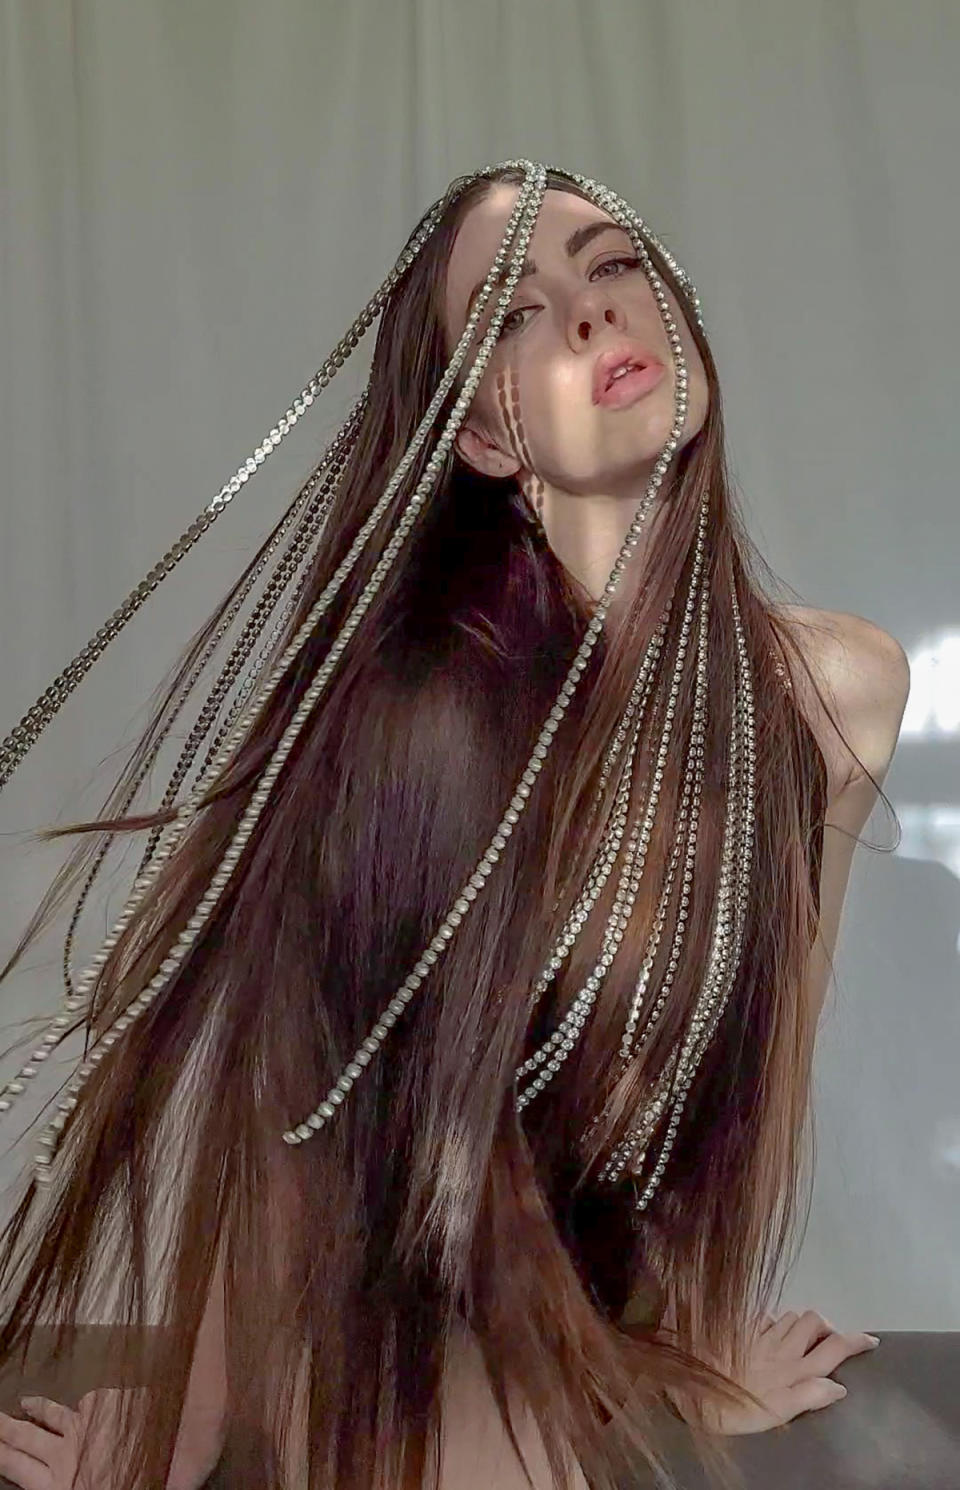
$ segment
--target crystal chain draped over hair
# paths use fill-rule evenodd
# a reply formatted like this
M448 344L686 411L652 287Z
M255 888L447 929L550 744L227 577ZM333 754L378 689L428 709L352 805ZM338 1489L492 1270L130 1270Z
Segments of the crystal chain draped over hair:
M68 929L62 964L67 997L30 1060L0 1093L0 1112L6 1112L71 1026L70 1013L91 1008L93 988L101 969L196 813L289 672L360 557L425 442L460 369L492 289L503 284L500 299L445 426L369 580L344 621L258 782L207 888L158 971L81 1061L34 1158L37 1180L50 1180L60 1137L94 1068L170 981L216 908L296 740L436 483L496 344L543 200L549 166L520 159L461 178L456 195L493 169L521 168L525 177L498 250L454 353L410 445L336 571L280 659L266 672L274 645L295 607L369 396L365 388L206 647L130 786L121 809L129 805L204 670L284 536L290 539L188 736L162 801L169 810L228 695L287 591L292 590L259 653L245 674L191 786L165 831L154 827L122 913L75 987L69 963L74 930L110 840L100 847ZM669 751L679 756L683 742L670 741L688 650L696 670L694 705L671 854L619 1050L623 1064L645 1049L663 1011L680 958L692 882L704 764L710 586L703 575L709 514L707 496L700 507L697 543L652 779L642 814L627 830L638 742L651 701L663 698L667 667L662 651L673 595L640 661L637 678L603 764L598 802L615 768L619 771L612 813L584 886L531 993L532 1010L575 945L619 859L617 890L596 963L553 1032L515 1072L520 1111L543 1092L575 1046L621 943L641 884ZM687 373L676 323L646 245L661 253L702 328L699 297L690 279L635 211L621 197L591 178L560 171L629 233L657 303L675 363L675 420L578 651L490 843L417 960L317 1107L282 1135L287 1144L300 1144L331 1121L472 909L527 804L546 756L604 625L606 614L679 443L687 408ZM738 661L730 732L725 828L707 968L687 1027L675 1043L633 1128L610 1152L599 1178L614 1184L628 1167L638 1174L662 1118L668 1116L657 1160L636 1206L647 1207L667 1165L688 1092L726 1006L740 964L754 830L755 729L751 672L733 580L731 598ZM7 782L40 734L111 641L271 453L343 365L435 229L444 206L436 203L376 294L269 435L0 744L0 789ZM653 1004L645 1011L647 986L682 858L679 915L666 972Z

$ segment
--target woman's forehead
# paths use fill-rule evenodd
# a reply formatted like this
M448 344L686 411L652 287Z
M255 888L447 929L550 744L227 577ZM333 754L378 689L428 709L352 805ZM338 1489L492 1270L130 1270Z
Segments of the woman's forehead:
M448 332L458 339L468 319L471 294L487 275L516 202L519 186L498 182L483 200L474 204L464 217L455 236L448 261L445 291L445 319ZM548 252L555 255L574 228L597 220L613 222L612 218L595 204L573 193L551 189L545 193L527 250L527 257L536 260L538 251L543 259Z

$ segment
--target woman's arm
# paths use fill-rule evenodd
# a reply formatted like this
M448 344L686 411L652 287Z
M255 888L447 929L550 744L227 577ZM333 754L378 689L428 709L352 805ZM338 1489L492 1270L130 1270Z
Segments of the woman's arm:
M824 689L841 730L855 753L854 759L800 667L791 672L796 699L820 745L827 768L827 801L820 876L820 917L818 933L810 955L806 989L815 1015L819 1015L828 990L855 847L877 800L877 786L882 786L894 754L910 689L910 664L900 643L875 623L852 614L788 606L778 608L788 617L804 622L793 631L820 686Z

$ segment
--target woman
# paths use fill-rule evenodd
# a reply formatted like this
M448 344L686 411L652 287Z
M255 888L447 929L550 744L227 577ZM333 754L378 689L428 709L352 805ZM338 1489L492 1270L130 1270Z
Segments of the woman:
M854 845L893 751L906 696L906 661L896 641L863 619L774 604L748 566L754 555L732 505L716 372L691 282L635 212L596 181L518 161L455 181L415 228L393 275L246 470L260 463L384 306L368 388L306 488L192 645L99 821L46 832L152 833L128 907L49 1041L86 1022L93 1043L37 1158L37 1174L7 1228L0 1277L12 1297L1 1339L5 1354L27 1341L41 1309L67 1324L105 1281L121 1281L120 1321L167 1325L147 1362L131 1329L123 1363L147 1388L34 1407L34 1421L4 1420L0 1470L22 1486L70 1484L82 1445L81 1482L134 1487L199 1484L221 1450L249 1484L354 1487L529 1483L554 1483L608 1488L659 1456L663 1405L686 1420L712 1463L726 1434L761 1429L837 1398L830 1372L870 1337L840 1334L816 1316L768 1316L796 1206L813 1039ZM219 712L257 633L243 633L157 812L127 810L198 661L296 519L271 602L294 595L225 722ZM209 509L7 740L8 772L103 646L217 513ZM91 852L84 838L3 971L8 973ZM220 725L190 796L181 784L203 737Z

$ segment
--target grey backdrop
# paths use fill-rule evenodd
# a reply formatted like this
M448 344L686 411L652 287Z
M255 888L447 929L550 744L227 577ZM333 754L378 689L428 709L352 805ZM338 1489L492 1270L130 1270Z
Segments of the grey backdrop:
M809 604L865 615L895 634L911 657L913 688L887 790L904 828L895 854L858 848L818 1055L818 1169L810 1229L786 1296L852 1328L960 1329L960 1128L958 976L960 909L960 522L957 515L957 104L960 14L953 0L806 0L697 0L352 1L0 0L0 736L7 731L262 439L385 276L415 220L455 175L507 157L530 156L600 177L635 204L697 280L724 387L732 462L751 526L772 565ZM358 390L370 355L366 347L110 649L13 779L2 800L0 951L5 958L64 851L24 844L28 829L96 808L111 753L143 722L145 697L289 498ZM3 1025L57 1004L63 921L0 995ZM116 877L81 928L78 969L120 909ZM19 1184L24 1104L4 1121L0 1182ZM869 843L891 846L894 826L880 807L864 832ZM0 1067L8 1081L26 1050Z

